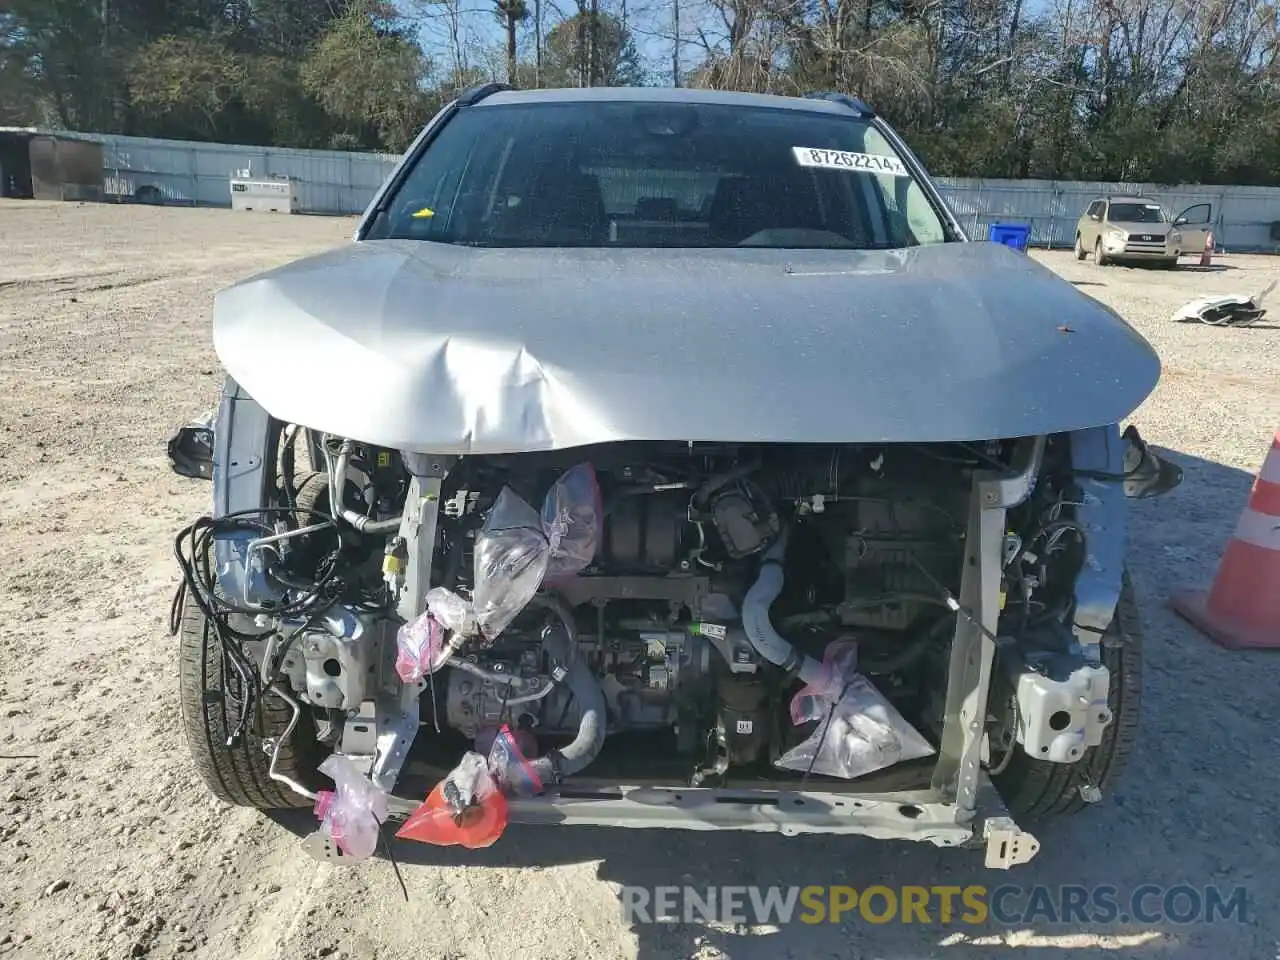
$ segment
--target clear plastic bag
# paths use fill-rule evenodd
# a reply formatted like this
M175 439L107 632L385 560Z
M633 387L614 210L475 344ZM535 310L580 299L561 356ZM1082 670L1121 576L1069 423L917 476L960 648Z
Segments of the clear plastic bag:
M546 494L541 514L507 486L502 488L475 540L472 599L470 603L445 588L433 588L427 595L428 612L436 625L461 637L479 636L493 642L530 601L545 581L576 574L592 562L601 536L602 510L599 487L592 464L582 462L561 475ZM398 641L397 671L407 683L435 670L430 652L445 641L430 623L421 619L402 628Z
M443 795L452 813L460 814L470 807L480 802L497 788L489 770L486 758L476 752L466 752L459 763L443 782Z
M541 516L543 531L549 544L550 556L545 576L547 582L577 574L592 562L601 536L603 510L599 487L593 466L587 461L568 469L553 485L544 499Z
M526 757L510 727L504 724L497 732L488 753L488 767L501 788L508 794L523 797L535 796L543 791L542 781Z
M474 578L473 599L476 623L482 635L490 642L501 633L536 594L547 570L550 557L550 546L542 528L538 512L509 488L504 486L476 540L474 555Z
M601 536L602 509L597 479L591 463L580 463L561 475L546 494L541 514L505 486L491 510L476 541L474 564L474 615L481 635L492 642L530 601L544 582L576 574L592 562Z
M335 782L336 791L319 791L313 811L321 822L321 830L335 841L342 852L355 859L364 859L374 852L378 843L380 824L386 821L389 813L387 794L364 776L349 758L337 754L327 757L318 768Z
M474 610L471 604L448 589L441 587L436 587L429 590L425 598L428 611L445 630L466 636L472 635L477 631Z
M901 762L931 755L936 751L900 714L870 681L860 674L840 671L841 664L849 664L857 651L841 644L832 644L824 658L824 672L819 681L806 686L792 699L791 716L797 725L814 720L820 721L810 736L777 759L774 765L782 769L852 779Z

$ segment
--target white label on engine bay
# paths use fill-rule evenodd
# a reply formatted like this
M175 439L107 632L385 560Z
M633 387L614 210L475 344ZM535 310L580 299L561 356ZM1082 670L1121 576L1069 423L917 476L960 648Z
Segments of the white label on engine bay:
M750 735L753 731L753 721L749 720L736 720L736 733L742 735Z
M817 148L797 147L792 148L797 164L807 167L861 171L909 178L910 174L900 159L896 157Z
M700 633L708 638L717 640L724 639L727 634L727 629L724 625L711 623L701 623L698 628Z

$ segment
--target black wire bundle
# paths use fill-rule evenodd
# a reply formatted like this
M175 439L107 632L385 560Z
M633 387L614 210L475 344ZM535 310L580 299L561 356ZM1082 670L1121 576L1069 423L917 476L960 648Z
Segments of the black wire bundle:
M203 516L177 534L173 550L183 576L171 604L170 635L178 634L187 598L197 605L218 642L223 661L224 675L235 675L240 685L239 707L235 726L231 729L225 746L231 747L238 743L263 690L259 672L243 647L245 642L266 640L268 634L239 632L229 624L232 615L255 617L263 613L273 618L304 619L304 626L292 632L274 658L267 676L274 678L292 641L345 597L354 607L364 611L384 610L389 599L384 586L375 593L360 590L341 575L341 545L320 559L312 576L300 576L277 564L268 573L293 596L285 602L271 607L250 607L218 593L212 564L213 540L217 536L244 531L262 537L275 535L270 519L292 518L299 527L303 518L312 523L333 523L333 518L318 511L296 507L272 507L240 511L217 518Z

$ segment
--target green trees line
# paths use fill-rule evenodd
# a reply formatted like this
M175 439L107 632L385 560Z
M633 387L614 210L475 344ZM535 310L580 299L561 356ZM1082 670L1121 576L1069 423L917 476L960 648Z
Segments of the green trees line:
M899 127L937 173L970 176L1280 184L1280 45L1276 2L1255 0L629 0L505 0L137 0L8 0L0 10L0 124L47 125L86 131L320 148L402 150L429 116L459 88L490 79L513 79L521 86L673 84L787 93L833 88L863 97Z

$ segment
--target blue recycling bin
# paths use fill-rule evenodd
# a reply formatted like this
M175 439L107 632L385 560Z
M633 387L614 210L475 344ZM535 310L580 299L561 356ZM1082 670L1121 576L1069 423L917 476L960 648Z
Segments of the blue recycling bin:
M1002 244L1025 253L1028 249L1031 230L1031 224L1003 223L991 223L988 229L988 241Z

